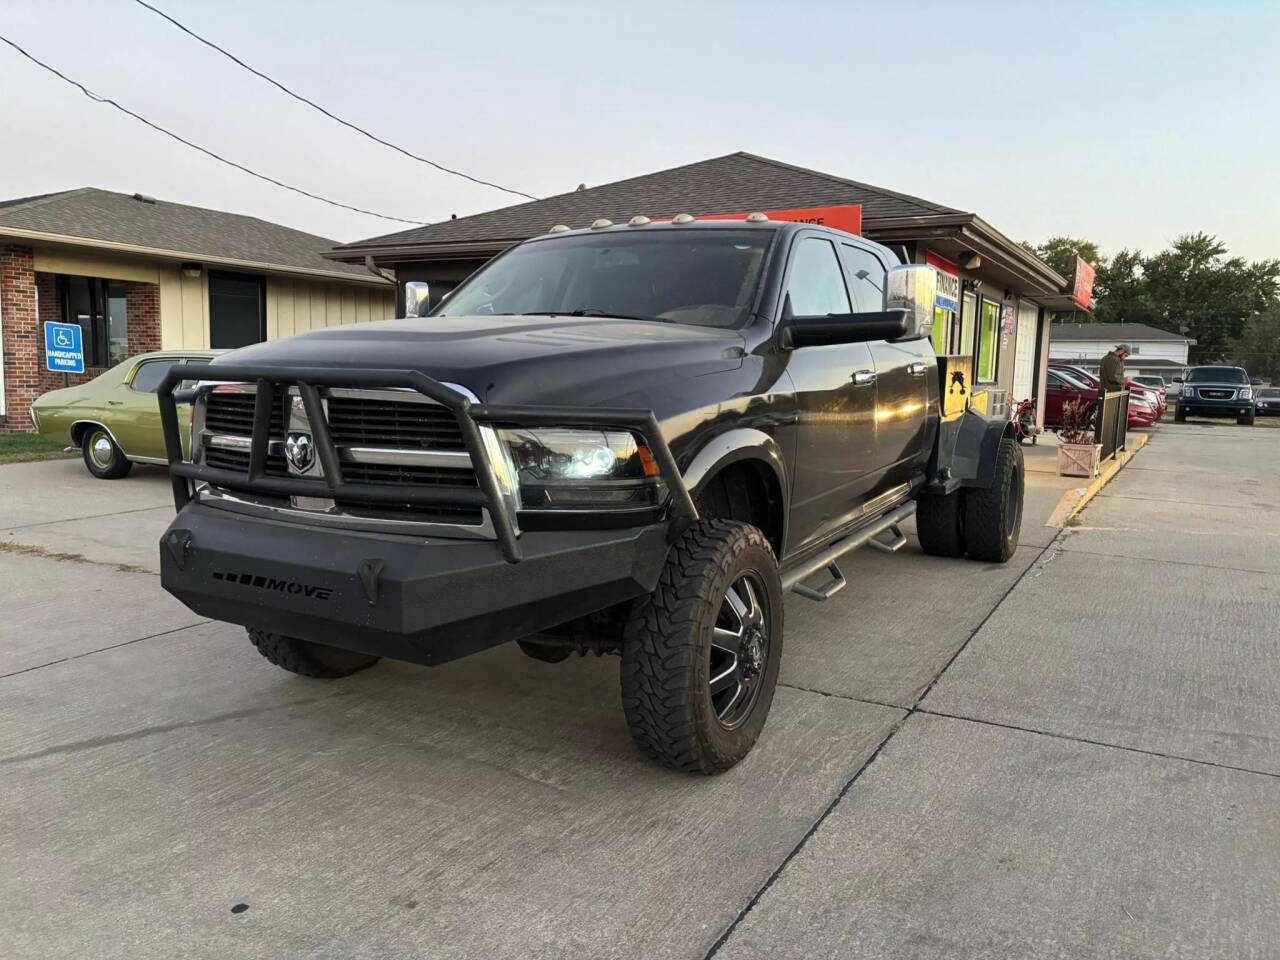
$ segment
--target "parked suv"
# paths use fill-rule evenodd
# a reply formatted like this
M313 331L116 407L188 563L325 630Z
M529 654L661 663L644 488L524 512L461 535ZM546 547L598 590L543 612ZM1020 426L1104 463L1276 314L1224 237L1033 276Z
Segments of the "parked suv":
M1244 368L1229 366L1199 366L1191 368L1185 373L1182 392L1178 400L1175 416L1176 422L1184 422L1188 415L1225 417L1234 416L1240 425L1254 424L1255 414L1254 389Z
M773 697L782 653L784 592L824 601L846 585L837 559L864 544L894 552L907 542L898 525L915 513L920 544L930 553L1004 563L1018 546L1025 471L1011 423L969 410L969 364L947 364L944 381L928 337L933 322L935 274L851 233L752 215L744 221L600 222L587 231L562 228L514 247L479 270L429 317L324 329L239 350L197 370L191 461L183 461L173 387L187 372L175 369L160 390L178 514L161 541L162 585L195 611L244 626L263 657L286 670L314 677L344 677L386 656L432 665L515 639L535 659L557 662L575 651L621 654L622 707L637 745L663 763L688 771L723 771L745 756L761 732ZM932 602L927 591L905 591L905 602Z

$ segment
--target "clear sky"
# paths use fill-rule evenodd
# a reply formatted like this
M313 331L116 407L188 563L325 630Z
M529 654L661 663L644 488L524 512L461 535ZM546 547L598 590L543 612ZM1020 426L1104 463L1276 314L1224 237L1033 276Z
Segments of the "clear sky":
M1019 3L583 2L219 2L152 0L159 7L281 81L390 140L450 165L541 197L743 149L976 211L1011 237L1035 241L1060 233L1090 237L1109 253L1123 246L1156 249L1181 232L1205 229L1248 258L1280 257L1280 3ZM424 221L504 206L517 199L431 170L345 130L273 89L129 0L0 0L0 31L96 91L216 151L285 181L354 205ZM345 241L401 229L396 224L329 208L216 164L76 92L0 45L0 199L88 185L251 214Z

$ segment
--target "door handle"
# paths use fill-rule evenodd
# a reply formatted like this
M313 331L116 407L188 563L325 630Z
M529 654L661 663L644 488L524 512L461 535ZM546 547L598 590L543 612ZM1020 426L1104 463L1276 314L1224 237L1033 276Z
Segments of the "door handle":
M919 361L910 364L907 369L911 376L923 376L927 370L929 365L925 362Z
M853 373L851 378L854 385L867 385L875 383L877 378L875 371L869 370L860 370Z

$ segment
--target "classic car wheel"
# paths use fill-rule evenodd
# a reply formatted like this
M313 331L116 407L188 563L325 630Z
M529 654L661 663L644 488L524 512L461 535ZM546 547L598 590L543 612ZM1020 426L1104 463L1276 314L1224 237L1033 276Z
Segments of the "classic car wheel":
M782 650L782 591L776 560L765 535L755 526L726 520L703 520L687 531L672 548L657 587L630 622L623 644L621 679L623 704L632 738L653 759L680 770L710 774L728 770L750 751L764 726L776 686Z
M381 657L324 645L309 641L247 627L248 637L264 658L278 667L297 674L314 678L331 679L344 677L371 666L378 662Z
M130 472L132 465L104 428L93 425L84 435L81 442L82 454L86 467L92 475L100 479L120 479Z

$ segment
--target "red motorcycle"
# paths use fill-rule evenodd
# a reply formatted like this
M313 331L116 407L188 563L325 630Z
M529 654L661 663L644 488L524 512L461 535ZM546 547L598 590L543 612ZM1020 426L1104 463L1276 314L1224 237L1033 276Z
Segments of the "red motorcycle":
M1012 414L1012 419L1015 429L1015 435L1018 443L1022 444L1026 439L1030 439L1031 444L1035 446L1037 435L1040 431L1036 424L1036 408L1034 398L1029 397L1018 403Z

